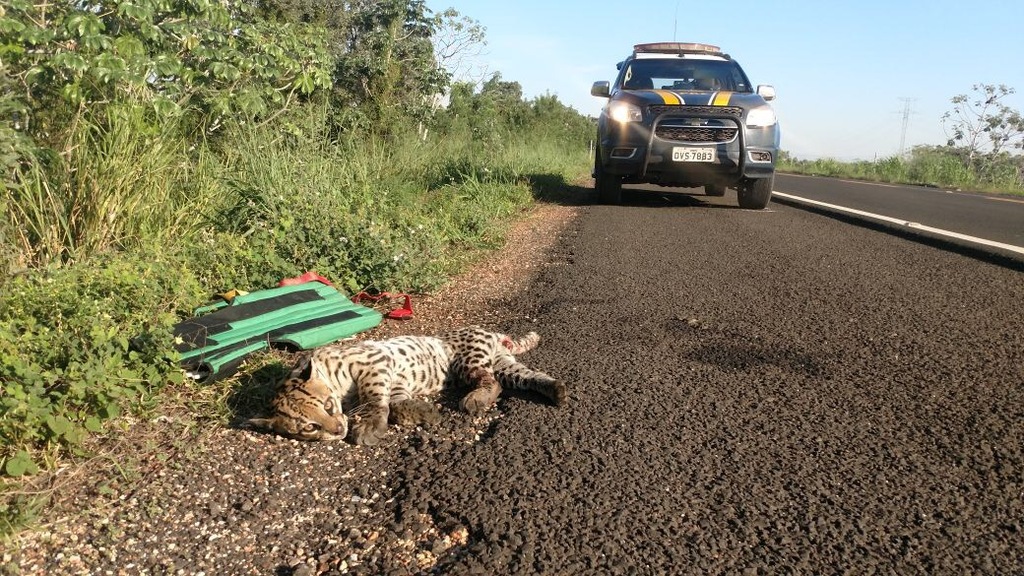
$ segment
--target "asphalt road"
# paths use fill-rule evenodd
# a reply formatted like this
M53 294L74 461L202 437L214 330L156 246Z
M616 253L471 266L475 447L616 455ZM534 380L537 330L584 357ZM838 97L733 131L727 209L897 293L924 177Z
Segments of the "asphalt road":
M515 399L502 400L502 415L483 442L442 455L430 449L413 454L396 487L407 508L418 502L440 522L471 526L472 541L465 551L442 559L442 572L549 574L728 574L847 573L1008 574L1024 572L1024 282L1020 272L780 204L763 211L736 210L734 199L636 193L628 206L589 206L552 258L554 263L527 293L506 307L511 329L537 328L548 339L528 362L566 379L572 392L563 411Z
M774 190L809 199L903 220L1024 248L1024 197L959 191L919 186L909 186L784 174L777 174Z

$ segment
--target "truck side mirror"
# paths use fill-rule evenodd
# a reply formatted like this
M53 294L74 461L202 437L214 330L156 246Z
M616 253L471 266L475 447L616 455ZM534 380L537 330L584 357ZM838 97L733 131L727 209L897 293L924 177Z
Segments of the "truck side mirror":
M758 85L756 90L757 94L761 96L765 101L770 101L776 98L776 92L773 86L769 85Z

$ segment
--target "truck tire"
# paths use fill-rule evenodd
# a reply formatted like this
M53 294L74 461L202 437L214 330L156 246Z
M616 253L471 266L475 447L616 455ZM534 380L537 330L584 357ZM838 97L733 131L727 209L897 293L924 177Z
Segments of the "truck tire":
M737 190L737 194L739 206L744 209L753 209L757 210L764 209L769 204L771 197L774 177L769 177L746 180Z
M613 205L620 204L622 200L622 178L617 176L608 174L604 172L600 159L600 150L595 150L595 161L594 172L595 186L598 202L602 204L608 204Z

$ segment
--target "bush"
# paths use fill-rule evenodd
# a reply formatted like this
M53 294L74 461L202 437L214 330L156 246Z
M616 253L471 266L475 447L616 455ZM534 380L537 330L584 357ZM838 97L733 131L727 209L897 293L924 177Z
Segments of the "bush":
M182 378L174 360L169 329L177 317L175 312L182 302L195 299L200 290L179 267L149 255L145 257L102 259L68 268L23 275L6 284L0 304L0 380L4 384L0 399L0 437L3 441L3 470L14 477L35 469L31 454L50 449L76 450L89 432L102 432L104 422L121 414L123 409L141 409L158 388ZM134 337L149 333L149 339L132 342Z

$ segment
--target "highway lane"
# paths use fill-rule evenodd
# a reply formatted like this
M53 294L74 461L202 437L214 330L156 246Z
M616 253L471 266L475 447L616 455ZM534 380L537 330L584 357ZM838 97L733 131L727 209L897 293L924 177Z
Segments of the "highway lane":
M465 551L439 559L440 573L542 574L1019 573L1024 563L1021 527L1022 388L1021 273L948 250L777 203L759 211L737 209L733 192L720 199L650 187L630 187L622 205L586 207L530 290L497 312L513 332L536 328L546 341L524 361L566 379L571 398L561 411L511 397L498 405L503 415L476 446L436 449L426 441L395 478L399 518L412 518L422 508L439 526L466 526L471 536Z
M777 174L774 190L786 194L906 221L1013 246L1024 248L1024 197L954 191L928 187L899 185L786 174ZM788 202L787 198L776 196L775 201Z

